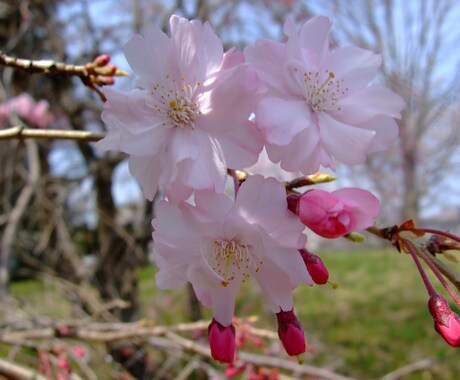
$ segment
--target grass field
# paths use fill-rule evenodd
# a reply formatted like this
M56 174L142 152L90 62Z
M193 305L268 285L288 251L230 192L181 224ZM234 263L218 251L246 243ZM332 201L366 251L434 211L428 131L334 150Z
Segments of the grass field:
M325 253L321 255L330 272L331 280L340 286L335 290L330 285L298 288L295 293L297 315L302 322L312 351L306 355L306 363L331 369L338 373L360 379L377 379L401 367L427 358L434 359L434 364L428 369L407 375L402 379L436 379L457 380L460 375L460 350L448 346L433 329L433 322L427 308L427 295L417 272L409 257L393 251L372 250L368 251ZM160 324L186 321L186 293L182 290L158 292L155 288L153 266L142 269L140 287L144 317L153 319ZM30 280L13 283L12 293L35 307L37 312L60 317L68 314L68 308L53 295L51 290L38 281ZM258 288L254 283L248 282L243 288L238 300L236 312L237 316L261 315L257 326L275 330L275 318L265 307ZM206 317L210 317L210 313L206 311Z

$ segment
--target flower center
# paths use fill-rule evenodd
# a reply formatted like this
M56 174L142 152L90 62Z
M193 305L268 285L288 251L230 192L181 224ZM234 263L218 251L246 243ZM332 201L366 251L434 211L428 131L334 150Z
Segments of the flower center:
M251 253L251 249L249 245L239 243L234 240L215 240L210 265L213 270L222 278L221 284L225 287L238 276L242 276L243 282L249 275L251 270L258 271L262 261L260 260L256 263L253 258Z
M193 129L196 128L194 124L196 117L200 114L199 105L194 98L194 91L201 83L196 83L194 87L187 83L183 77L179 83L175 80L171 80L170 76L166 76L169 81L169 87L162 84L155 84L151 90L152 99L148 100L148 105L152 106L163 119L163 126L170 128L178 127L183 128L189 126Z
M331 108L335 108L339 99L347 94L348 88L344 86L344 79L337 79L334 72L325 69L323 73L316 71L305 71L301 72L298 68L294 68L294 74L303 91L304 97L314 112L321 112L324 110L330 110ZM340 106L336 108L340 111Z

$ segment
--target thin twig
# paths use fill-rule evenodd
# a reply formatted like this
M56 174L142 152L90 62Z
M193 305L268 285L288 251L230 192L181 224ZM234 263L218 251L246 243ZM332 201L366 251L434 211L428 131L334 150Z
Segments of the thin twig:
M381 380L395 380L402 377L407 375L413 372L420 371L431 367L435 362L435 360L431 358L427 358L410 364L400 368L396 370L385 375Z
M101 133L86 131L59 130L47 129L40 129L24 128L21 126L16 126L9 128L0 130L0 140L15 139L48 139L46 140L61 139L89 142L96 142L103 138L106 134Z
M115 65L108 65L110 57L106 55L98 57L92 62L82 65L76 65L50 60L33 60L11 57L0 51L0 66L5 66L31 74L38 74L50 76L63 76L67 77L72 76L79 77L85 86L98 93L102 101L106 100L104 95L96 86L110 85L114 83L113 76L128 76L129 73L117 69Z
M4 376L8 379L29 380L47 380L47 378L43 376L32 370L7 361L0 358L0 374Z
M27 141L26 144L28 165L30 169L28 173L27 182L21 191L12 210L9 215L7 224L4 230L3 236L1 240L0 263L0 298L3 303L8 293L9 273L8 266L10 258L13 253L13 244L17 233L17 229L21 220L32 197L40 176L40 171L38 147L35 141Z

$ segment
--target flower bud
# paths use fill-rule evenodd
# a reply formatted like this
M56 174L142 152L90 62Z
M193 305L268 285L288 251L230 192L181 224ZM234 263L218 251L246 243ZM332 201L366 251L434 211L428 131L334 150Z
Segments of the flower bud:
M433 317L435 330L441 335L448 344L454 347L460 347L460 317L451 310L445 298L437 294L430 297L428 304L429 311Z
M94 61L95 65L99 67L102 67L106 65L110 62L111 58L108 54L103 54L96 57L96 59Z
M326 238L336 238L344 236L352 232L364 229L372 225L380 210L380 203L376 197L369 192L365 190L357 188L343 188L330 193L326 191L317 189L310 190L301 195L289 195L287 199L288 204L288 208L299 216L301 222L317 234Z
M310 252L305 249L300 249L299 252L300 253L308 271L314 282L319 285L327 284L329 278L329 274L327 269L321 259L316 255Z
M294 313L293 310L288 311L281 311L278 313L276 313L278 324L278 334L281 341L288 355L292 356L296 356L301 354L306 351L306 347L304 333L301 325Z
M235 349L235 329L233 325L225 326L222 325L214 319L213 319L208 328L208 337L212 356L215 360L226 363L232 363L234 359Z

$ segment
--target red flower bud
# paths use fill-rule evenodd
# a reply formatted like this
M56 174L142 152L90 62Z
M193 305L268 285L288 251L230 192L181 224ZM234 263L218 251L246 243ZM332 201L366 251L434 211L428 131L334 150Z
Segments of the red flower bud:
M289 311L282 311L276 314L278 322L278 334L281 341L288 355L292 356L296 356L301 354L306 351L305 339L303 330L301 325L294 313L292 309Z
M106 65L110 62L111 58L108 54L103 54L96 57L96 59L94 61L95 65L99 67L102 67Z
M212 356L215 360L227 363L232 363L234 359L235 351L235 329L233 325L225 326L222 325L214 319L213 319L208 328L208 337Z
M303 259L307 269L314 282L319 285L327 284L329 278L329 274L327 269L321 259L316 255L310 252L305 249L300 249L299 252Z
M448 344L454 347L460 347L460 317L451 310L445 298L437 294L430 297L428 304L429 310L433 317L435 330L441 335Z

